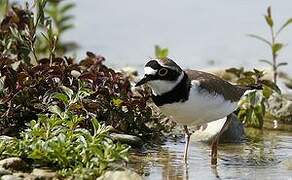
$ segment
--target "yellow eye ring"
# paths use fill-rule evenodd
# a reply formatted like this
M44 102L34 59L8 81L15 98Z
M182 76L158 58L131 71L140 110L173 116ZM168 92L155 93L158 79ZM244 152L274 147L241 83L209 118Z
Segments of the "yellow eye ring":
M165 68L161 68L158 72L159 75L161 76L165 76L168 72L169 71Z

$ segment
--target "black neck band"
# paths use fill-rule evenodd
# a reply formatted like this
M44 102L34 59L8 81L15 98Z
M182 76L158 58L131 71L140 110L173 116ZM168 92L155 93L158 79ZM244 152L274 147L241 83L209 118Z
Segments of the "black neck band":
M161 95L152 95L152 98L154 102L157 106L161 106L165 104L168 104L176 102L183 102L187 100L188 100L190 90L191 86L191 83L186 73L184 73L184 77L183 78L177 86L176 86L170 91Z

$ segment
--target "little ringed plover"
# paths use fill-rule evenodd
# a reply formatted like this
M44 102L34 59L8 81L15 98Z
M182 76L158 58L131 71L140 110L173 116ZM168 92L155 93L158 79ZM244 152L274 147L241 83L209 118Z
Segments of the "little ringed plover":
M177 123L183 125L185 133L186 141L184 155L184 160L187 161L189 143L191 134L189 131L187 126L192 125L200 125L223 118L229 115L237 109L238 103L247 90L257 89L261 89L261 85L249 86L245 86L233 85L226 81L212 74L195 70L187 70L185 71L172 60L168 58L162 59L152 59L144 66L145 76L135 85L138 86L147 83L150 87L152 91L152 97L153 101L165 115L172 116ZM217 146L219 138L224 129L228 126L228 121L226 121L219 134L214 138L214 142L212 143L211 162L212 165L217 164Z

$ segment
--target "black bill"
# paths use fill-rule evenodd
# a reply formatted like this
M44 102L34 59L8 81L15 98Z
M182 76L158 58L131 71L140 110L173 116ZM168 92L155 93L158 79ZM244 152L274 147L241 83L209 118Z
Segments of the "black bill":
M144 76L141 80L136 83L135 87L140 86L148 82L150 79L148 76Z

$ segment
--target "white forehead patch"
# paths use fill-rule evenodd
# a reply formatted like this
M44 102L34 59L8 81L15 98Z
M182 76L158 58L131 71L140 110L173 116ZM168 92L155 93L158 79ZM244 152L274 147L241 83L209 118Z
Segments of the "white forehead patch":
M158 70L155 70L150 67L145 67L144 70L145 74L150 75L155 75L157 71Z

